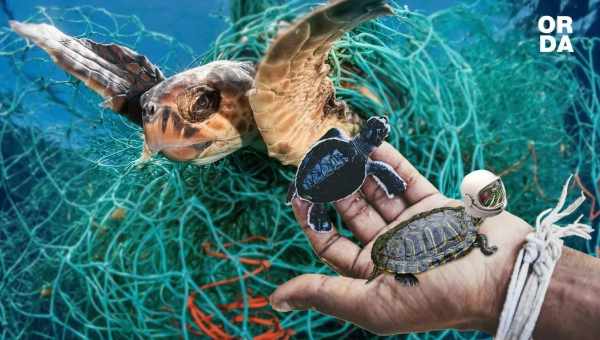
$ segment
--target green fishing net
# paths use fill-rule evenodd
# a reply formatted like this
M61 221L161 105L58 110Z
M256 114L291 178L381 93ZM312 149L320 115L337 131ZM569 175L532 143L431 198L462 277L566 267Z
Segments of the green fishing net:
M248 338L262 334L269 339L277 338L274 329L292 330L300 338L361 338L369 334L351 325L313 311L278 314L257 302L286 280L303 273L332 273L315 255L284 200L294 170L268 158L260 145L245 148L217 163L203 167L173 162L159 156L142 167L136 164L142 148L141 129L100 106L100 98L58 69L40 49L32 48L4 26L0 30L0 63L11 71L0 75L0 337L4 338L91 338L95 339L204 338L216 332L203 330L194 319L194 310L232 337ZM503 176L509 197L509 210L531 222L541 210L553 206L564 181L572 172L590 197L600 197L600 78L592 67L594 39L581 39L576 55L539 54L536 39L504 25L512 9L499 2L477 2L426 15L394 4L396 15L363 25L339 40L329 60L338 95L364 117L388 113L393 128L389 140L426 176L448 196L457 197L461 178L472 169L485 167ZM126 45L145 54L168 75L217 59L258 60L278 29L312 8L301 1L233 1L230 26L202 56L164 34L150 31L134 16L113 14L99 8L39 8L30 21L52 23L71 35ZM427 334L426 338L474 338L477 334L448 331ZM596 224L597 203L589 199L582 212ZM592 254L599 244L596 233L593 241L570 244ZM279 326L261 324L258 320L279 321ZM235 311L226 306L238 301ZM224 279L229 283L211 287Z

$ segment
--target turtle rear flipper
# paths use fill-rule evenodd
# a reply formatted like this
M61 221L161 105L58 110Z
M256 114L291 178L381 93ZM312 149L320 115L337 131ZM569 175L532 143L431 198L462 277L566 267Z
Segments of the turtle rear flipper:
M140 96L155 85L162 81L164 77L160 70L145 57L126 47L113 44L100 44L87 39L79 39L66 35L55 27L47 24L33 24L10 21L11 28L21 36L30 40L49 54L55 63L67 72L83 82L90 88L102 96L105 100L105 106L123 115L140 125L142 124L142 111L140 105Z
M380 275L383 273L383 270L382 270L376 266L375 266L372 272L365 283L365 284L369 284L370 283Z
M292 200L296 197L297 191L295 183L295 181L292 181L289 186L288 189L286 200L286 205L290 205L292 204Z
M380 187L385 191L388 197L396 196L402 193L406 190L406 183L397 173L391 166L384 162L370 160L367 164L367 173L375 178Z
M396 273L395 275L395 279L404 285L408 287L416 286L419 282L416 276L412 274L408 273L407 274L401 273Z
M254 114L255 121L271 156L288 165L297 165L310 146L330 129L336 127L351 137L358 129L359 118L348 111L345 103L336 101L334 88L328 76L329 70L326 60L333 43L345 33L366 20L382 15L391 13L391 8L382 0L340 0L317 8L291 26L274 40L258 68L255 83L255 89L250 91L250 101Z
M322 233L330 232L334 228L328 218L325 205L321 203L312 203L308 210L308 224L310 228L317 232Z

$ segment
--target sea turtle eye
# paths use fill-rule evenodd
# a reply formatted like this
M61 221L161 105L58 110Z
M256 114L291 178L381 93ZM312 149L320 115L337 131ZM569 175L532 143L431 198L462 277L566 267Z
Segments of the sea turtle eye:
M202 110L208 108L210 104L210 100L207 94L202 94L198 99L195 104L194 108L197 110Z
M219 90L204 85L195 88L191 90L185 100L184 107L182 114L191 122L196 123L207 119L211 115L219 110L220 103L221 99Z

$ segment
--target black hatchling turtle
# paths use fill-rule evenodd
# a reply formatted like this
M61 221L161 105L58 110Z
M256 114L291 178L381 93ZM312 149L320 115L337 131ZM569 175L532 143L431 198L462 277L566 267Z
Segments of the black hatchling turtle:
M494 246L488 246L487 236L478 233L478 228L484 219L501 213L505 208L507 203L505 189L501 178L486 170L476 170L465 176L461 185L461 191L464 201L464 206L458 207L442 207L421 213L395 226L377 238L372 249L371 257L374 264L374 269L367 282L371 281L384 272L394 273L397 280L407 285L414 285L419 282L414 274L423 272L466 254L475 247L479 247L484 255L492 255L498 248Z
M404 192L406 188L406 183L395 171L391 166L384 162L369 160L369 154L383 142L390 130L387 118L383 117L371 117L358 135L352 139L347 139L336 127L330 130L315 144L311 147L302 160L298 169L295 180L290 187L288 195L288 202L296 195L303 199L312 203L308 213L308 224L314 230L320 232L329 232L332 228L326 214L325 203L332 202L347 197L359 189L368 175L372 175L390 197Z

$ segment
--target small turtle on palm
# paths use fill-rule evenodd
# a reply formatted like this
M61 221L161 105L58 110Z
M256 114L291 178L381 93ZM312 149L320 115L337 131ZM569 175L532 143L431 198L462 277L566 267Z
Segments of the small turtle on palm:
M316 144L311 147L301 162L294 181L290 187L288 195L288 203L296 196L312 203L308 210L308 225L317 232L328 232L333 229L326 213L325 204L345 198L359 190L367 177L371 175L390 198L400 194L406 190L406 183L388 163L372 160L368 157L385 139L390 130L387 118L383 117L370 117L357 136L351 139L346 138L339 129L330 129Z
M478 228L486 217L490 217L501 213L505 208L507 203L504 185L499 177L486 170L477 170L466 176L461 184L461 191L464 201L464 206L438 208L418 214L407 220L400 223L378 237L373 246L371 255L374 265L374 269L367 282L372 281L383 273L392 273L398 281L408 286L413 286L417 284L418 280L415 274L421 273L465 255L475 248L480 248L483 254L487 256L494 254L497 250L497 246L489 246L487 237L479 232Z

